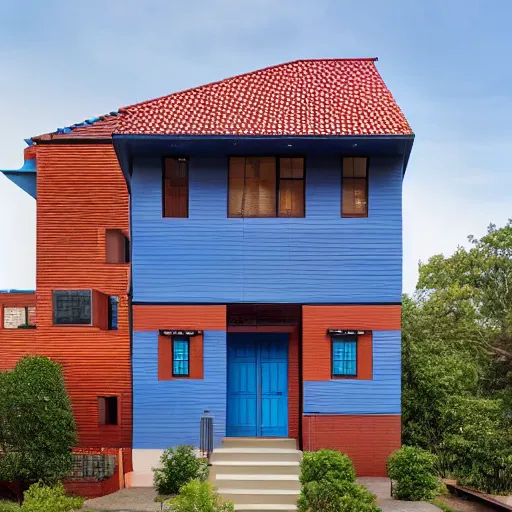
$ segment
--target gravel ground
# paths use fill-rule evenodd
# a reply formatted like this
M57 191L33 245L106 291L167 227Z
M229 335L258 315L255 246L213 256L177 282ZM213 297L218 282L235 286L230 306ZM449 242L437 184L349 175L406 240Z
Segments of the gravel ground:
M156 491L152 488L132 488L130 489L123 489L112 494L98 498L91 499L86 501L82 510L87 511L108 512L106 511L127 512L156 512L161 510L160 503L155 503L154 499L157 495Z

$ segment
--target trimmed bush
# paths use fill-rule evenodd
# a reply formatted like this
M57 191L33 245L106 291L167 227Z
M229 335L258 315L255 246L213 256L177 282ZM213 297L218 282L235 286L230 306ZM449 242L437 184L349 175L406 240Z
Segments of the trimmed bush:
M441 486L435 470L436 461L436 457L429 452L420 448L407 446L404 446L391 454L387 462L387 469L388 475L395 483L393 487L393 496L397 499L414 501L427 500L431 500L439 494Z
M162 468L153 468L154 476L154 484L159 494L166 495L173 495L177 494L182 486L195 479L205 479L207 476L207 464L205 469L205 462L194 455L193 446L181 445L175 448L171 447L164 451L160 460Z
M376 498L367 489L352 482L346 481L339 481L329 478L319 481L315 481L307 483L302 487L301 494L297 504L299 512L380 512L381 509L376 505Z
M24 494L24 502L19 512L72 512L80 510L83 504L84 499L80 497L72 497L66 496L65 490L61 482L53 486L49 486L40 483L31 485L29 489Z
M320 481L327 478L339 481L355 482L356 476L352 462L348 456L337 451L324 449L314 452L304 452L301 464L301 473L300 480L303 485L311 482Z
M166 502L166 510L177 512L234 512L234 507L232 503L228 502L223 502L213 486L208 482L202 482L198 480L192 480L183 486L176 497Z

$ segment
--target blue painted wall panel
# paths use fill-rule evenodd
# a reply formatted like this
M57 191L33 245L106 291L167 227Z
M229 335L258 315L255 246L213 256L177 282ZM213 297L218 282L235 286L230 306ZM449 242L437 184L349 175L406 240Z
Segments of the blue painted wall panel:
M340 219L341 197L341 167L339 158L324 159L308 158L306 172L306 219L227 219L228 183L227 157L212 158L191 158L189 162L190 189L189 219L162 218L162 189L161 158L135 160L132 181L132 265L135 302L197 302L230 303L234 302L327 303L401 302L402 256L401 195L402 177L401 158L375 157L370 160L369 217L364 219Z
M345 379L325 381L304 381L304 413L339 414L400 414L401 410L401 331L373 331L373 380L353 380Z
M135 332L133 334L133 449L160 449L181 444L199 445L200 418L204 410L209 410L214 418L214 446L218 446L225 435L226 409L226 333L222 331L204 331L204 380L192 379L175 379L167 381L158 381L158 332Z

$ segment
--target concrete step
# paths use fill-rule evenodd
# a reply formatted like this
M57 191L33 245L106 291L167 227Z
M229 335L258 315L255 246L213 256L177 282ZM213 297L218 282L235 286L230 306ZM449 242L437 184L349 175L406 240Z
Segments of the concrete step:
M262 512L294 512L298 509L296 505L280 504L240 504L235 506L235 511L239 511Z
M274 504L287 505L295 505L300 495L300 490L266 489L249 489L229 488L219 487L218 492L223 500L232 502L237 505L245 504L258 505L263 504L270 505Z
M214 450L211 457L212 465L219 461L282 461L299 462L302 457L302 453L295 449L267 448L248 448L241 447L237 448L219 448Z
M221 461L223 460L212 463L210 467L210 475L233 474L251 474L296 475L300 475L300 463L297 461Z
M297 441L292 438L259 438L255 437L251 438L239 437L227 437L223 439L222 444L224 448L247 448L251 447L258 448L274 448L293 449L297 449Z
M231 474L228 473L224 474L217 474L215 483L219 487L225 487L233 489L271 489L294 490L300 490L299 476L296 474L249 474L241 473Z

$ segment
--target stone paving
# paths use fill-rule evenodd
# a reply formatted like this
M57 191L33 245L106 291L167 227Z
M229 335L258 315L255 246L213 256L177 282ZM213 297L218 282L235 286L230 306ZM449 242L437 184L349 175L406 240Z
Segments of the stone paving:
M104 497L87 500L82 511L111 512L157 512L161 510L160 504L154 501L157 494L153 488L134 488L130 489L124 489ZM438 508L430 503L399 501L395 500L390 497L390 480L387 478L372 478L358 478L358 483L365 486L377 496L378 505L382 508L383 512L439 512Z

